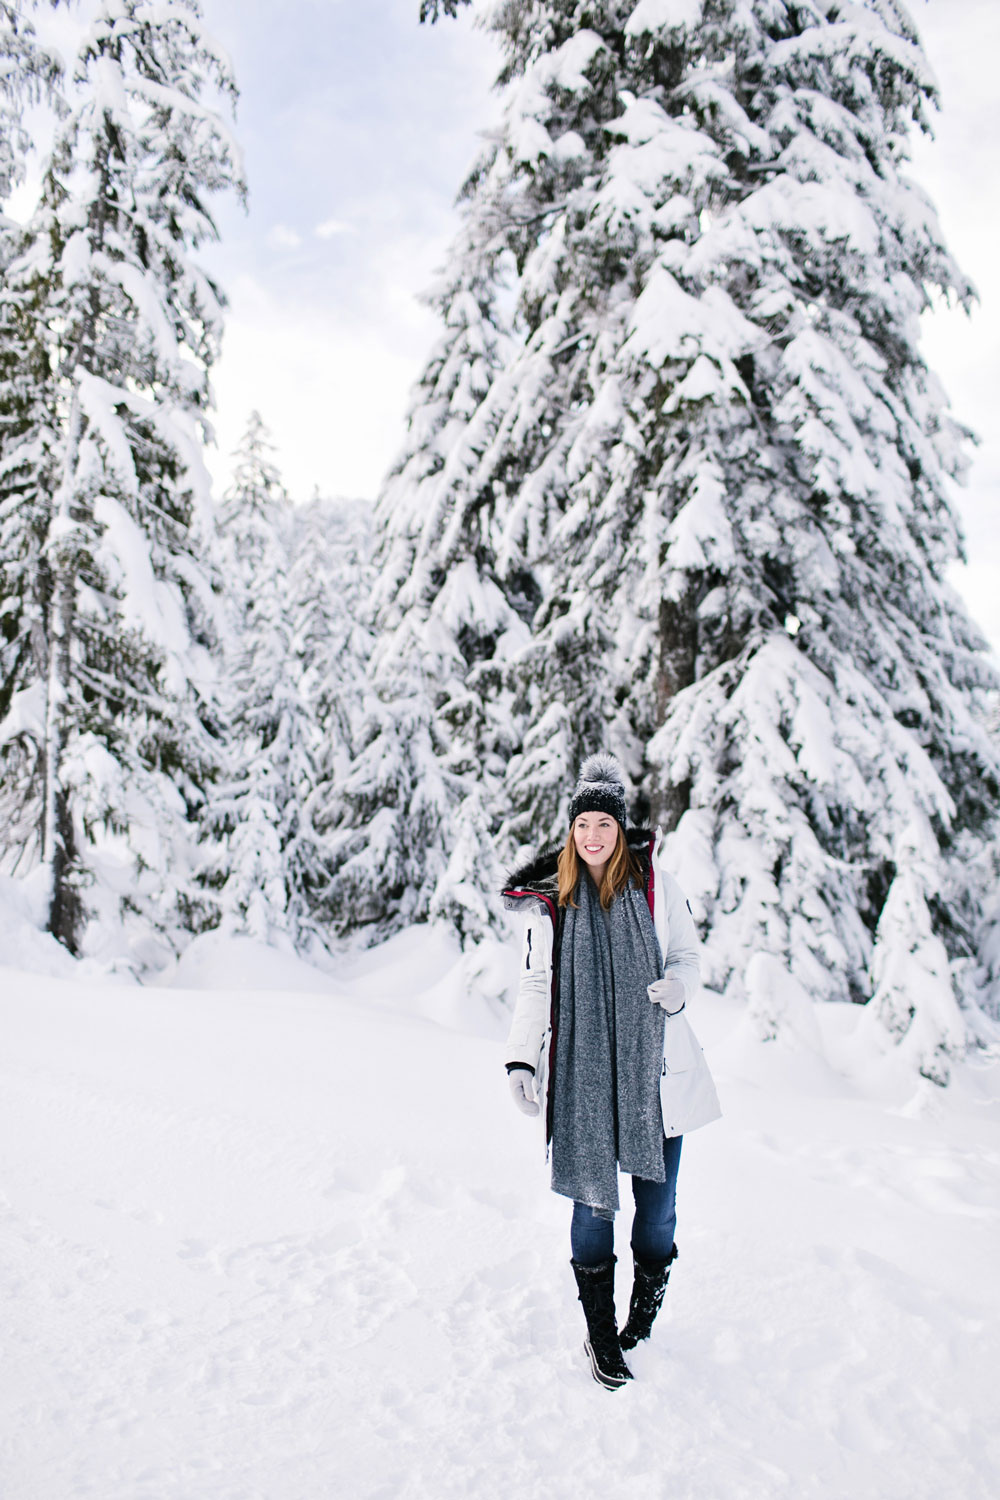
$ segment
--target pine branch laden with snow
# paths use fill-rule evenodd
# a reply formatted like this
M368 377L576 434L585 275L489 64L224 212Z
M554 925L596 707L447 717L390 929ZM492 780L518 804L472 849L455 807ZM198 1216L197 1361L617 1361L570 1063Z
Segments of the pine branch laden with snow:
M40 44L29 14L34 5L0 0L0 211L4 205L12 188L23 180L26 160L31 142L24 120L25 105L37 103L41 99L53 101L62 70L61 61L54 52ZM0 237L5 232L0 218Z
M464 948L474 946L495 935L495 918L492 907L496 892L501 885L504 873L493 855L489 831L484 820L481 799L470 794L459 806L448 865L436 884L430 905L430 919L444 921L455 929ZM489 885L486 894L482 888L488 879Z
M18 779L25 795L15 859L32 844L51 872L50 928L73 950L97 940L112 914L143 931L166 931L183 919L189 888L193 823L217 764L217 712L212 701L215 585L207 479L199 453L210 401L208 374L221 334L221 297L190 253L215 234L207 199L218 190L243 188L238 150L216 103L235 94L226 64L203 31L198 6L183 0L94 0L80 15L81 37L36 212L16 233L0 297L0 317L31 365L30 390L9 361L0 402L17 407L17 423L5 428L0 459L0 511L19 560L18 597L34 599L25 616L29 644L6 674L7 713L0 736L32 770ZM12 741L9 715L16 701L21 711Z
M946 250L932 205L907 175L907 133L927 127L936 91L916 34L901 7L881 4L602 0L588 9L542 3L486 8L506 52L503 130L468 180L464 224L441 305L447 335L415 393L408 444L379 504L376 672L411 661L440 765L457 778L427 860L435 868L452 857L457 805L474 795L502 856L563 829L566 792L582 753L610 744L630 773L634 811L666 822L670 859L706 933L710 983L741 995L751 957L772 954L809 998L864 1001L887 992L873 965L877 936L913 921L913 943L924 942L919 903L890 893L907 875L901 849L918 848L933 940L944 944L952 993L971 961L980 904L962 867L996 828L1000 765L977 706L996 681L981 638L944 576L962 544L948 486L964 473L964 437L919 349L919 318L934 294L969 303L973 291ZM943 1000L913 1058L956 1045Z
M327 812L333 874L324 898L330 921L339 935L360 932L372 943L411 923L425 919L450 862L441 851L446 821L454 817L457 804L455 778L443 770L444 746L435 738L424 685L401 670L395 679L382 678L379 692L367 694L356 750L346 776L331 788Z
M428 21L432 24L438 20L440 15L453 17L457 15L459 6L469 4L471 0L421 0L419 14L420 23Z

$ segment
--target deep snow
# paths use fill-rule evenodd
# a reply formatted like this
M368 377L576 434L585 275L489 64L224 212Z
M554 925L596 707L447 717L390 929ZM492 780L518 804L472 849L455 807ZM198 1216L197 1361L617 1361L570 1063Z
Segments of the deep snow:
M754 1041L744 1020L707 995L695 1016L716 1072L726 1117L686 1141L679 1190L679 1259L653 1340L631 1356L636 1382L613 1396L594 1385L581 1352L583 1326L568 1263L568 1205L549 1192L537 1127L512 1109L502 1068L501 1021L478 1012L464 1031L453 950L439 933L407 932L377 953L346 959L335 978L249 944L200 940L161 988L109 982L99 977L0 969L3 1359L0 1368L0 1491L6 1500L410 1500L515 1496L697 1500L980 1500L1000 1488L996 1417L1000 1091L997 1064L966 1065L951 1090L917 1093L886 1065L864 1071L857 1052L858 1011L830 1005L817 1012L826 1054ZM18 947L13 922L0 932L0 956L51 969L46 940ZM620 1296L627 1294L627 1234L620 1232Z

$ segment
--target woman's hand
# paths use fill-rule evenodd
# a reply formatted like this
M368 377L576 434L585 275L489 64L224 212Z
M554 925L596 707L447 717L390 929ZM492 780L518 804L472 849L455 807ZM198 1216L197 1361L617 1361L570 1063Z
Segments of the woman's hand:
M686 989L683 981L676 977L668 975L654 982L647 987L647 993L651 1002L658 1004L670 1015L675 1015L684 1009L686 998Z
M509 1069L508 1078L512 1096L519 1110L530 1116L537 1116L539 1112L533 1071L525 1066Z

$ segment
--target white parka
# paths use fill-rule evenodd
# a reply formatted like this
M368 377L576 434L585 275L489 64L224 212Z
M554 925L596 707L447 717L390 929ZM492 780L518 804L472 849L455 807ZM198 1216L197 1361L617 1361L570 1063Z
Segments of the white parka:
M663 973L682 982L685 1008L666 1016L660 1095L664 1131L667 1136L679 1136L717 1119L722 1114L714 1085L701 1048L688 1021L686 1011L699 985L698 939L690 910L677 882L661 865L662 834L658 828L649 851L650 877L648 891L656 933L664 959ZM548 1139L548 1081L556 997L553 975L553 945L558 922L553 898L514 881L504 893L508 906L521 906L525 911L518 993L506 1053L508 1066L519 1063L533 1068Z

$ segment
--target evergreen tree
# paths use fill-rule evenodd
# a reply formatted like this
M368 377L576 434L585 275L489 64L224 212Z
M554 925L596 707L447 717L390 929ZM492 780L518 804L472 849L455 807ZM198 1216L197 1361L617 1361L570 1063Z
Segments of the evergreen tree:
M211 792L206 821L216 840L202 877L214 892L211 903L223 931L245 933L263 942L307 948L314 933L309 895L325 874L322 849L312 826L311 804L319 777L322 734L303 692L302 665L295 648L296 611L290 600L292 508L271 456L272 446L259 413L253 412L239 450L232 484L222 501L220 524L227 589L227 625L222 650L223 678L220 695L229 734L225 773Z
M0 730L3 775L0 781L0 824L8 831L3 844L15 851L13 863L34 845L31 787L37 776L37 730L43 711L39 690L44 658L41 624L45 606L41 557L45 528L44 507L38 506L39 474L49 467L46 451L24 442L37 428L38 395L48 371L42 349L6 299L0 300ZM43 98L55 105L61 76L58 60L39 44L25 7L0 1L0 284L5 283L18 249L19 228L1 212L12 188L23 180L29 142L23 119L24 107Z
M369 590L370 517L367 504L318 500L292 507L271 456L272 444L258 413L253 413L236 458L233 482L220 506L220 532L227 585L221 699L228 728L227 770L212 791L206 821L212 843L201 874L210 894L211 920L226 929L323 957L328 931L343 932L351 925L332 889L332 833L339 815L342 784L363 736L368 694L364 673L372 642L358 619L360 602Z
M227 597L234 624L239 627L252 603L252 594L267 561L274 567L276 547L284 548L291 510L289 498L278 469L271 456L275 450L270 435L258 411L254 410L249 416L245 433L234 455L235 462L231 484L223 496L218 518L227 564Z
M238 151L212 98L235 95L227 64L204 34L196 0L98 0L89 10L38 208L20 234L5 276L0 315L33 366L30 404L3 439L2 515L19 529L20 598L33 576L32 649L9 684L11 705L29 703L12 741L6 720L0 737L32 771L17 778L27 797L18 829L21 850L34 838L49 881L49 928L73 951L80 949L87 915L114 918L138 910L142 927L168 928L190 897L183 831L195 819L215 764L215 713L210 694L214 604L203 501L208 488L197 448L209 405L208 371L218 350L221 297L189 255L215 232L206 196L241 183Z
M315 836L316 861L309 887L310 908L319 930L342 937L359 929L375 937L379 932L368 925L382 914L367 904L366 885L357 870L367 871L378 836L378 826L366 826L367 813L378 811L378 802L362 805L356 788L366 780L363 774L351 779L354 762L381 729L397 729L382 716L366 675L373 643L362 614L372 583L372 519L368 502L318 498L296 510L289 595L302 692L320 734L315 780L304 810Z
M669 855L706 933L709 982L743 995L746 963L758 951L775 955L812 998L869 1000L899 1036L917 1026L916 1065L941 1082L957 1044L951 1009L979 919L963 868L995 825L1000 767L975 710L993 680L980 637L944 576L962 545L947 486L963 472L962 434L919 350L919 316L936 294L969 302L973 292L946 251L932 205L907 175L907 132L927 128L935 88L911 21L896 0L516 0L485 11L506 52L504 128L465 186L465 222L443 311L454 341L456 288L465 322L497 356L434 357L417 395L407 448L380 502L377 683L404 658L424 691L424 742L440 763L445 801L426 869L433 876L452 853L457 803L474 794L505 855L516 842L562 831L565 789L581 751L608 743L634 779L635 804L671 829ZM933 1014L899 1026L889 950L924 954Z
M288 605L292 627L292 642L303 698L318 727L321 746L313 808L317 824L328 828L334 815L330 809L362 738L369 693L367 670L373 643L362 619L363 605L371 591L371 507L367 502L317 499L292 511Z
M379 691L370 691L364 698L352 763L341 781L331 787L326 806L333 873L326 898L331 921L341 934L362 930L370 941L379 940L411 922L424 919L448 860L442 849L442 826L454 806L455 778L442 769L445 745L433 736L433 723L425 683L400 662L394 674L383 670Z

